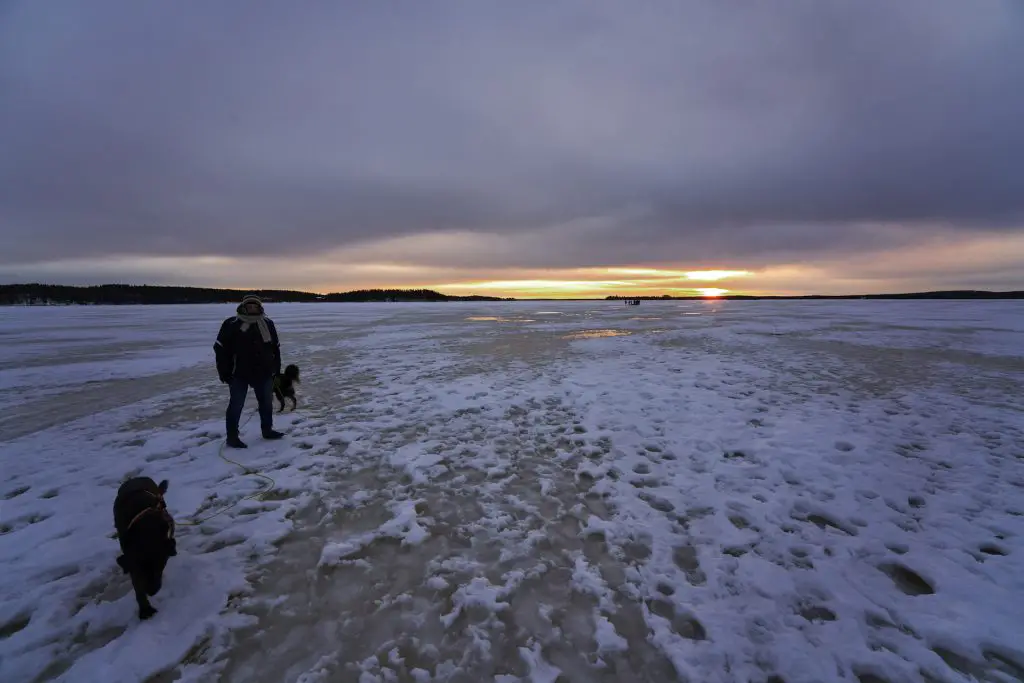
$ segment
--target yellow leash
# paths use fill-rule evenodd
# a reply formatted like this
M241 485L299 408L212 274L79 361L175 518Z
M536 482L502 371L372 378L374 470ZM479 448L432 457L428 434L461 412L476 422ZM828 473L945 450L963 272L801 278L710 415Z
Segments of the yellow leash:
M227 463L237 466L243 470L243 474L251 476L259 477L268 481L269 485L257 492L244 497L230 504L218 511L204 518L186 521L177 522L177 526L197 526L235 507L243 501L254 499L258 497L261 499L276 486L275 480L271 477L229 458L224 455L224 451L226 444L226 438L221 444L218 451L218 456ZM242 426L243 427L250 421L257 411L253 411Z

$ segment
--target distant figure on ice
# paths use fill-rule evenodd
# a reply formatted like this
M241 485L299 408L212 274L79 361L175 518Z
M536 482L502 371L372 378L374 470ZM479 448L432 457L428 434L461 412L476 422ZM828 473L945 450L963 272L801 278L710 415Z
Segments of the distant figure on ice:
M238 307L236 316L226 319L222 324L214 346L218 374L221 381L229 386L230 398L226 414L227 446L234 448L247 448L246 444L239 439L239 423L249 388L253 389L257 399L261 423L263 439L280 439L285 435L273 429L273 376L281 371L281 355L278 335L273 321L265 316L262 301L258 296L250 294L244 297Z

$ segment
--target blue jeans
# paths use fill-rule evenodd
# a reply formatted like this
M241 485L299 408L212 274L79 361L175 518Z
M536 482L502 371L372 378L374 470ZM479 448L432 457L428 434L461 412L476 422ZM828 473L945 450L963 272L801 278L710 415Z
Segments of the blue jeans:
M251 383L244 379L234 378L229 382L230 399L226 414L226 430L228 438L239 435L239 423L250 386L253 387L257 400L263 434L273 429L273 405L272 401L273 379L269 378Z

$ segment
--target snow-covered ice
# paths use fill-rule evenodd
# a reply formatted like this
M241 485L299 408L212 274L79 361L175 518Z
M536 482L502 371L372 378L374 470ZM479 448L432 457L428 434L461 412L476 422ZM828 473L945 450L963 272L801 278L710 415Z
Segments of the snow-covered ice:
M277 417L285 442L261 442L256 419L242 429L250 449L228 454L274 481L265 497L254 497L268 482L218 458L226 397L213 368L212 341L230 306L5 308L0 315L0 681L288 681L574 683L585 681L797 682L1023 681L1024 654L1024 315L1016 301L669 302L626 307L619 302L269 305L289 361L302 366L298 411ZM178 523L178 556L170 560L154 619L139 623L128 579L117 566L111 507L119 482L136 473L171 480L167 500Z

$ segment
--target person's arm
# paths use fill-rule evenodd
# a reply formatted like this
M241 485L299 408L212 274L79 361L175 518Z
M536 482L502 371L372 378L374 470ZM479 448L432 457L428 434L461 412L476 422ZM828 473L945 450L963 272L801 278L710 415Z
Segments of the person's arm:
M235 353L234 344L234 337L232 325L233 319L229 318L223 322L213 347L215 352L217 370L220 380L225 383L230 382L234 371L234 357Z
M274 364L274 374L280 374L282 363L279 337L276 329L276 325L268 318L266 321L269 328L273 350Z

